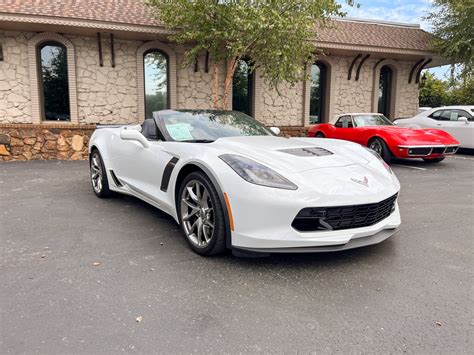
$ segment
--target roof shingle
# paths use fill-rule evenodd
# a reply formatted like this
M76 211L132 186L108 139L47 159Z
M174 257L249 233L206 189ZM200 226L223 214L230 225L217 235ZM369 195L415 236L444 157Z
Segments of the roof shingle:
M159 26L158 21L154 17L151 9L146 5L144 0L16 0L2 0L0 4L0 13L26 15L43 16L124 24L151 26ZM318 30L318 42L338 44L357 45L423 51L429 51L429 34L417 27L389 24L348 20L339 20L334 22L334 28L326 28Z

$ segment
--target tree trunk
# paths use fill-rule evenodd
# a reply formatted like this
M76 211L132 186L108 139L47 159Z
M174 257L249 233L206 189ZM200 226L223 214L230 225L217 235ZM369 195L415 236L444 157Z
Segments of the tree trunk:
M216 61L214 64L213 79L213 87L214 85L213 91L214 109L217 110L219 109L219 65Z
M232 59L230 63L228 63L227 71L224 85L223 104L223 109L226 110L229 108L228 105L230 86L231 85L233 80L233 76L237 67L238 62L239 58L238 57L233 59Z

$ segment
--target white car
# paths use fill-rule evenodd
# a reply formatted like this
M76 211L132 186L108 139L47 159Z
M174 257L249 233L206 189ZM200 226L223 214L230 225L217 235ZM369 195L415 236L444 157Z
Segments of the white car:
M165 110L154 113L154 118L145 120L144 124L109 128L99 128L92 135L89 146L91 179L94 192L99 197L109 196L112 191L135 196L171 215L180 226L192 250L201 255L219 254L230 248L236 254L287 252L311 252L344 250L381 242L395 233L400 224L400 217L397 201L400 185L395 175L379 156L358 144L328 139L276 137L272 132L279 129L268 129L252 118L240 112L222 111Z
M462 148L474 149L474 106L448 106L444 107L439 107L424 111L411 118L397 120L393 123L401 127L418 128L434 128L443 130L449 133L457 139L460 143Z

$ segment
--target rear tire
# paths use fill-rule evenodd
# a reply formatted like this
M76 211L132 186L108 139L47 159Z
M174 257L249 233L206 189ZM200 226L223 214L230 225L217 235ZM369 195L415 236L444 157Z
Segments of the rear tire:
M101 198L105 198L110 197L112 193L109 188L108 180L105 166L102 158L100 153L98 149L94 149L91 154L89 163L90 165L90 172L91 182L93 190L97 197Z
M224 215L224 210L221 204L219 196L213 184L205 174L199 171L195 171L185 177L180 187L177 197L177 210L181 227L185 238L192 250L196 253L202 256L209 256L223 253L226 249L226 227Z
M315 135L316 138L325 138L325 137L324 133L320 132L317 132Z
M382 139L378 138L373 138L368 142L368 147L378 153L386 163L390 162L392 158L392 154L389 149L385 142Z
M438 163L444 160L445 158L446 157L442 157L440 158L421 158L427 163Z

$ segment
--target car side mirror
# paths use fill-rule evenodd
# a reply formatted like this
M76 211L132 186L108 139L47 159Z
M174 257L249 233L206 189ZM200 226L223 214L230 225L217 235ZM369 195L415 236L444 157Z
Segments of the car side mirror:
M465 117L460 117L459 116L458 121L463 122L467 124L469 123L468 119Z
M280 135L281 131L278 127L271 127L269 128L271 132L275 134L276 136Z
M140 143L144 148L147 148L151 145L148 141L139 131L132 129L123 128L120 132L120 135L121 139L126 140L136 141Z

